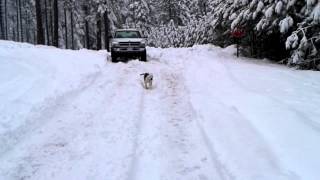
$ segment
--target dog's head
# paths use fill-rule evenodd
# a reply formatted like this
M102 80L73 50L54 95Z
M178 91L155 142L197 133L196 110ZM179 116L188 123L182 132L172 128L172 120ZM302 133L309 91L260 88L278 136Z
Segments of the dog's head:
M142 73L144 74L139 74L144 77L145 80L148 79L152 80L153 79L153 75L150 73Z

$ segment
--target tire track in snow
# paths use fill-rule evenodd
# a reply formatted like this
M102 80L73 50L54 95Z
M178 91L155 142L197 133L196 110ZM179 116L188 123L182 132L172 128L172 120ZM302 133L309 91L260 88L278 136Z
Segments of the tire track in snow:
M293 106L289 104L284 102L279 99L269 95L269 96L262 93L256 90L245 85L236 77L227 63L227 62L217 60L218 63L222 65L225 70L226 73L230 80L238 87L239 87L246 92L250 92L265 99L280 105L285 109L288 109L289 111L294 113L304 124L308 126L312 129L317 132L320 132L320 123L309 118L308 117L305 113L299 110ZM292 76L292 75L283 71L281 71L281 73L286 74Z
M231 107L225 104L220 101L220 94L215 92L211 92L204 89L200 90L196 88L196 98L193 99L198 108L204 107L200 102L211 108L213 112L206 112L201 109L198 110L199 114L198 124L203 133L204 138L208 140L208 144L212 146L216 145L221 153L221 161L228 160L223 164L227 165L230 173L230 179L239 178L243 177L244 178L253 179L257 176L272 179L299 179L296 175L280 166L278 160L270 149L269 146L262 136L237 109L236 107ZM215 77L207 82L209 84L214 83L218 84L221 80L227 87L236 87L241 89L241 85L239 85L229 76L224 68L219 66L220 62L208 67L199 68L201 75L195 74L196 77L200 76L200 78L207 77ZM254 156L258 157L255 162L249 163L245 161L250 161L250 156ZM191 62L190 66L199 67L198 62ZM210 131L216 131L208 136L206 132L210 127ZM206 99L211 99L214 103L206 102ZM204 93L206 97L199 95ZM234 151L229 149L235 147ZM233 159L233 164L229 163ZM229 79L226 83L224 80ZM206 125L207 129L202 124ZM236 167L240 165L241 168ZM243 140L240 142L237 140ZM214 150L212 154L215 154Z
M220 176L221 180L232 180L236 179L232 173L230 171L223 163L220 159L219 161L219 156L217 152L214 147L213 143L211 142L209 137L203 127L199 121L199 118L204 119L201 117L197 116L196 123L201 133L202 138L204 141L206 145L206 146L210 153L211 161L214 162L215 169L219 174L219 178ZM194 112L194 109L193 110Z
M138 166L139 156L139 142L142 131L142 127L144 122L144 108L145 110L144 104L144 100L145 96L144 96L143 92L138 96L140 96L139 105L139 111L135 118L136 120L136 130L133 141L133 149L132 156L128 173L127 180L132 180L136 179L137 170Z
M128 144L118 144L118 142L115 145L119 147L124 148L122 154L116 158L109 158L110 168L113 169L118 166L113 172L107 171L104 176L107 176L111 179L133 179L136 172L136 166L139 160L139 138L142 131L141 128L143 124L144 100L143 90L137 82L138 72L141 65L134 61L123 64L125 63L111 64L115 68L119 69L115 72L121 72L120 79L114 89L113 102L109 103L109 106L106 111L105 119L108 121L114 121L114 125L113 129L117 129L121 127L121 131L117 132L120 133L114 137L115 141L119 141ZM89 177L89 179L98 179L102 177L101 173L93 173ZM127 101L124 103L132 105L130 106L121 106L124 101ZM100 165L100 169L110 169ZM92 165L93 169L99 165ZM112 177L108 174L113 173ZM97 158L92 160L99 159Z
M142 79L137 92L139 98L137 112L138 112L135 117L135 129L133 141L132 155L131 156L129 170L126 179L129 180L147 180L151 179L155 180L160 179L163 175L158 171L161 171L161 167L159 165L161 160L156 155L160 155L158 145L159 141L158 136L159 130L157 125L161 120L161 114L158 114L157 110L160 106L158 105L157 90L157 84L158 80L157 72L159 68L162 68L160 63L152 60L147 63L136 62L132 62L139 72L139 73L132 75L136 76L144 72L151 72L155 74L155 79L154 88L151 90L144 90Z
M112 63L110 65L117 69L116 73L117 72L121 72L121 74L117 74L118 77L116 81L116 86L111 88L106 89L108 90L112 89L113 91L111 96L111 100L107 101L108 103L106 108L101 112L96 114L104 114L103 118L107 121L112 120L115 125L118 124L126 127L125 123L127 120L131 121L130 118L126 119L113 116L118 114L118 110L119 112L123 108L114 103L120 103L118 102L121 97L126 97L128 93L128 86L127 82L131 81L130 77L134 76L133 73L135 70L134 65L130 64L126 64L120 63L116 64ZM101 159L99 158L92 159L93 163L90 167L92 168L92 173L88 177L88 179L98 179L102 177L107 176L111 179L116 178L110 176L106 171L104 175L100 174L103 172L96 172L102 169L107 169L96 159ZM111 165L115 166L117 165L122 166L124 165L119 165L119 162L124 161L126 162L129 161L131 155L127 155L129 156L124 157L125 159L119 157L116 159L108 160L109 162L107 166ZM121 135L117 135L111 139L117 140L115 139L122 139ZM123 178L120 179L125 179L126 175L125 169L122 175L117 174ZM122 131L121 134L125 134L125 131ZM124 146L131 146L129 145L123 145ZM123 121L120 124L119 121ZM113 127L115 129L119 127ZM108 147L111 145L109 143ZM127 135L130 136L130 134ZM117 173L113 172L115 174Z
M90 149L82 155L93 157L91 164L89 161L87 168L84 172L87 172L88 179L99 179L103 173L102 169L104 169L103 164L107 159L103 160L106 157L102 154L98 154L104 144L99 142L95 139L99 138L96 133L103 133L104 129L102 128L105 124L104 122L105 114L115 106L114 102L118 91L128 89L124 85L124 83L129 76L124 73L118 74L114 74L115 78L104 78L112 69L104 69L107 73L99 72L96 77L92 76L92 82L88 79L84 80L85 87L79 89L75 92L71 92L62 97L63 102L58 101L54 107L50 106L47 109L52 112L52 116L44 111L39 111L47 121L36 129L40 128L42 132L46 132L43 138L47 140L31 146L33 147L22 157L17 157L22 159L8 172L6 174L27 179L30 177L38 177L42 180L41 175L48 173L49 168L51 171L51 178L60 175L57 173L64 170L59 170L59 166L66 167L70 163L62 164L58 161L54 161L47 165L46 159L50 159L50 162L53 157L57 160L63 156L65 160L70 154L67 152L69 151L75 151L72 156L76 156L78 150L70 147L73 141L83 135L84 141L79 144L88 143L88 147L96 147L97 152L93 151L96 149ZM64 142L60 149L66 151L66 154L60 154L56 152L53 154L48 154L52 148L56 148L56 145L60 146L58 141L56 140ZM95 110L94 114L80 103L86 100L97 100L94 104L90 105ZM120 67L111 67L114 69L122 69L121 64ZM30 138L32 139L34 134L30 132ZM90 137L94 138L94 141L88 141ZM0 176L5 172L0 169ZM102 161L97 161L97 159L102 159ZM113 82L109 80L114 79L114 82ZM52 128L47 126L48 123ZM41 167L43 166L47 166L47 168ZM98 123L100 125L93 125ZM80 130L81 129L81 132L76 132ZM81 128L75 128L81 126ZM72 117L72 119L67 118ZM86 162L81 163L86 164ZM42 164L42 166L37 165Z
M4 156L7 152L13 149L17 144L25 139L32 133L37 129L44 126L50 122L47 117L51 117L55 115L60 112L60 111L67 102L71 101L77 98L81 93L87 89L96 82L97 78L101 75L101 71L93 74L86 77L86 83L79 88L70 91L56 97L50 97L45 100L39 107L34 107L31 113L23 125L13 130L1 135L0 140L0 153L0 157ZM48 118L51 119L53 118Z
M2 138L6 138L5 141L1 140L0 142L6 144L0 147L7 147L2 150L1 157L2 164L7 164L10 169L5 169L6 165L0 168L0 180L4 175L5 179L13 179L17 178L22 179L27 179L34 178L41 169L41 166L47 163L40 159L54 155L52 154L46 154L46 144L51 144L53 145L47 148L59 147L63 148L66 144L57 143L53 141L43 144L40 142L35 143L34 139L44 138L50 135L43 129L51 130L55 127L51 125L58 124L60 120L55 118L67 112L63 110L71 108L69 103L76 100L84 92L90 88L101 76L101 71L86 77L84 83L78 88L58 96L58 97L47 99L41 107L35 107L25 124L1 137ZM40 150L40 152L36 150Z
M139 99L138 108L138 112L135 116L135 132L133 142L133 149L132 156L130 162L130 166L126 180L140 180L144 179L148 180L149 176L144 172L146 168L151 168L149 167L143 167L147 165L145 164L150 164L150 162L146 162L144 158L145 158L145 151L156 151L153 149L148 149L147 146L153 146L146 142L146 139L153 140L149 133L147 128L150 127L150 124L146 118L145 114L151 113L145 110L151 110L157 102L152 102L152 105L150 102L151 95L156 95L152 92L157 91L154 89L157 83L154 83L154 88L150 90L146 90L143 86L143 82L141 82L141 87L139 87L138 95ZM161 68L161 64L151 59L148 63L132 62L136 69L139 73L133 74L133 76L139 76L140 73L146 72L153 72L155 69ZM154 122L151 126L151 128L154 128ZM159 177L154 177L152 178L156 179ZM149 156L150 154L146 155ZM141 175L142 172L142 177Z
M156 76L159 86L154 91L153 96L158 96L160 103L154 102L147 107L158 106L162 113L157 119L163 122L160 122L162 128L158 128L153 125L152 129L156 129L162 136L160 144L164 144L157 150L149 150L151 154L155 151L162 151L162 163L161 167L156 167L158 166L152 163L153 168L146 168L153 172L150 174L159 173L157 177L152 177L154 179L188 179L193 180L197 179L202 180L215 179L228 180L235 179L218 158L218 155L215 151L207 135L199 123L198 117L189 100L189 95L183 80L183 75L181 71L181 67L176 67L169 63L163 63L158 61L150 66L155 65L157 70ZM151 178L147 175L137 177L136 175L138 170L137 165L140 159L136 155L134 162L134 167L132 171L134 175L128 177L128 179L146 179ZM146 144L154 149L156 145ZM192 134L197 134L195 139ZM152 155L146 155L148 159ZM155 172L154 168L159 168ZM208 160L205 156L210 157ZM148 164L144 162L143 165Z
M177 153L179 159L174 160L179 162L178 169L180 167L178 179L185 178L205 180L215 178L223 180L230 180L234 178L218 158L218 156L205 132L199 123L199 121L194 109L189 101L189 95L183 80L182 73L173 69L168 69L163 75L162 79L165 79L166 87L168 88L166 94L169 97L166 102L169 108L168 118L170 129L179 133L175 135L173 134L168 135L168 139L174 139L173 144L178 143L181 149ZM199 164L196 160L192 160L188 158L190 152L194 156L199 158L205 154L210 157L211 165L203 163L203 157ZM191 131L199 132L197 135L201 142L195 142L190 133L196 133ZM199 152L192 152L192 146L198 146ZM201 169L209 169L206 171ZM201 152L204 154L197 154Z

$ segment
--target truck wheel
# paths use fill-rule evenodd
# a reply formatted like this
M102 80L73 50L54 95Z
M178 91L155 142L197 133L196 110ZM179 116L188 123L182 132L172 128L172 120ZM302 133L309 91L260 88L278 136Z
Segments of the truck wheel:
M113 63L117 63L119 61L117 60L118 56L114 53L112 53L111 56L112 57L111 60Z
M146 62L147 62L147 56L146 51L142 53L141 56L141 61Z

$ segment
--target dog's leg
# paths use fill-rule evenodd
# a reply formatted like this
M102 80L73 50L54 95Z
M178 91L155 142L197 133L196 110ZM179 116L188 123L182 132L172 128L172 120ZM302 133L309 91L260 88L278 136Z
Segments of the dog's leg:
M148 82L146 81L144 82L145 86L145 89L148 89Z
M148 84L148 88L146 89L150 89L150 82L148 80L147 86Z
M148 81L146 81L146 89L150 88L149 87Z

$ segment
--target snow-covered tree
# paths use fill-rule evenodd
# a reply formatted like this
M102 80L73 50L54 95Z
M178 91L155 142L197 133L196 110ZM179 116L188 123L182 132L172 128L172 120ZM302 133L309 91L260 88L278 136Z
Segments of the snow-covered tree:
M288 64L294 64L299 65L307 63L312 59L314 64L317 64L318 53L319 49L318 43L319 21L319 4L320 2L316 0L238 0L221 1L217 0L210 2L212 10L211 16L212 20L212 26L215 32L222 35L223 39L225 39L229 36L229 32L237 28L242 28L248 33L255 36L261 46L252 45L252 41L253 37L248 37L244 39L244 43L250 44L250 42L254 49L261 48L265 55L274 55L276 50L280 58L286 57L285 46L288 50L292 50L292 57L288 59ZM279 44L283 45L279 48L271 48ZM287 41L285 39L290 36Z

